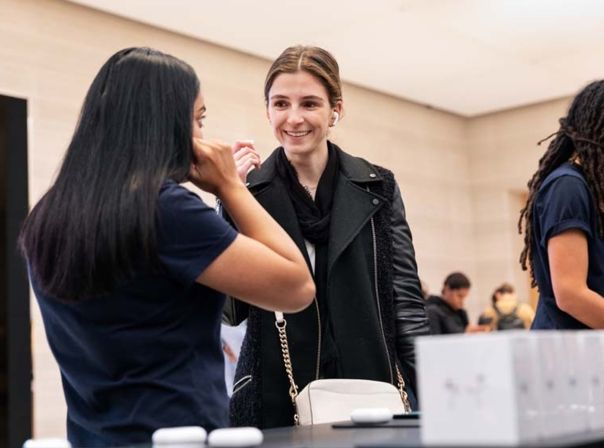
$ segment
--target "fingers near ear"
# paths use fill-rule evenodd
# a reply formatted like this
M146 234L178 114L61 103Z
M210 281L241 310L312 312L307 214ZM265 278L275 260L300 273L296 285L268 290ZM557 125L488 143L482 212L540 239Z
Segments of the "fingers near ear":
M237 140L233 143L232 148L233 153L235 153L241 149L241 148L248 147L253 149L254 147L254 140L248 139L246 140Z

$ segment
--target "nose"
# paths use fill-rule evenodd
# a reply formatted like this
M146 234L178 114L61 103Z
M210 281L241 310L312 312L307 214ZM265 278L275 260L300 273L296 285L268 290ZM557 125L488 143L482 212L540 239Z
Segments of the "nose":
M287 119L287 123L291 125L298 125L304 122L304 118L301 112L302 111L300 111L296 109L292 109L289 113Z

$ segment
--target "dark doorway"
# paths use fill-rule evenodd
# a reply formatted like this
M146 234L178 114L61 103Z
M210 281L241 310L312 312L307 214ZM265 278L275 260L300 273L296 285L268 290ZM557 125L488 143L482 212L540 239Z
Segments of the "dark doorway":
M20 447L25 440L31 437L32 429L32 395L31 391L32 371L30 323L29 290L25 265L17 250L17 240L20 226L28 211L27 127L27 104L26 100L0 95L0 300L0 446L14 448Z

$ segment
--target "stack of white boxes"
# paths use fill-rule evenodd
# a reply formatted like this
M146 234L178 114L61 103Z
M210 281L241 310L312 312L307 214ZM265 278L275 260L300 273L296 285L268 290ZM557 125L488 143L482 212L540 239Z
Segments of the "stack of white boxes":
M601 433L604 429L604 332L591 331L571 332L545 332L510 331L484 334L436 336L421 337L417 341L418 375L422 417L421 433L423 443L430 445L484 446L493 445L516 445L547 440L577 434Z
M582 365L586 366L584 375L587 383L587 424L590 431L595 432L604 431L604 353L603 349L604 343L604 332L585 331L577 334L577 342L581 359L580 361Z

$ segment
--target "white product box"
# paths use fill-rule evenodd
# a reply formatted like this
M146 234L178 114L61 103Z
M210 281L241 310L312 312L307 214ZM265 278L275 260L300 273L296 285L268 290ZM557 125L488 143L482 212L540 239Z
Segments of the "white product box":
M567 397L568 401L565 408L567 427L569 434L583 433L589 430L588 419L588 408L589 394L587 368L588 368L585 357L581 355L582 348L577 331L561 331L562 343L563 350L562 353L563 358L560 364L560 368L566 376Z
M541 438L551 438L571 434L576 424L569 419L569 411L571 400L568 384L569 378L569 372L567 368L567 359L565 358L563 337L561 332L551 331L535 331L531 333L533 337L530 342L534 344L538 369L538 376L539 416L541 432Z
M532 337L531 333L524 331L510 331L486 334L431 336L418 338L417 343L419 394L422 411L421 437L423 443L429 445L485 446L492 445L515 445L536 440L540 434L538 389L538 374L534 349L537 345L529 343Z
M579 348L579 363L584 370L587 384L587 417L589 429L593 431L599 431L604 429L604 332L600 331L581 331L577 333L577 341Z
M513 360L513 371L516 394L516 410L518 413L518 431L520 435L519 439L523 441L532 441L542 438L543 430L539 416L540 408L539 385L539 373L533 335L525 331L516 332L507 332L510 339Z

